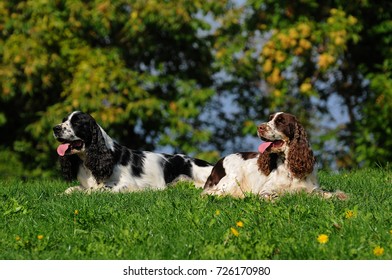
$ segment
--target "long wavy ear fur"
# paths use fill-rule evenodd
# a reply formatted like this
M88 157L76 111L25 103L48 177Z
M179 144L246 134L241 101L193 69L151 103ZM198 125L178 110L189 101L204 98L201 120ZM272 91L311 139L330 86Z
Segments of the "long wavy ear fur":
M260 154L257 162L258 164L259 170L267 176L272 172L272 170L277 168L277 163L278 155L274 153L265 152Z
M99 127L94 120L91 120L91 126L90 124L91 132L91 136L92 136L90 145L86 149L86 158L85 162L86 167L90 169L93 175L98 183L103 181L103 179L110 177L113 171L114 161L112 153L107 147L101 131Z
M292 174L296 177L301 179L312 172L315 164L315 158L309 144L306 133L304 129L301 124L296 121L295 124L294 138L291 140L289 148L288 158L289 168Z
M59 157L60 165L63 176L66 181L71 181L77 178L77 173L81 162L80 158L76 155L71 155L67 156Z

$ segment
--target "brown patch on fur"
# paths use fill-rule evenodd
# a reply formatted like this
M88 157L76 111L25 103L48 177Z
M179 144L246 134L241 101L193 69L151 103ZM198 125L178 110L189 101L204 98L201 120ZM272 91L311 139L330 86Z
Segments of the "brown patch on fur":
M255 158L260 154L256 152L242 152L240 153L236 153L242 157L242 159L246 160L250 159Z
M223 166L223 160L226 158L221 158L215 165L212 170L211 173L207 179L206 184L205 182L204 189L206 189L211 188L218 184L219 182L226 174L225 170Z

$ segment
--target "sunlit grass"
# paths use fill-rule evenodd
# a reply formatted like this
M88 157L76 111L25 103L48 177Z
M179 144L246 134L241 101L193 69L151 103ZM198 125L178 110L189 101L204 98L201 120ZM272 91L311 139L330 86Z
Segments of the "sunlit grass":
M123 194L102 193L62 195L68 185L60 180L24 181L17 180L0 182L0 190L2 225L0 231L0 259L392 259L392 172L380 169L374 170L363 170L340 174L320 173L320 181L326 190L341 189L349 194L348 201L328 200L303 194L284 196L273 202L263 201L252 195L243 199L208 197L200 197L201 191L188 184L183 183L163 191L152 191Z

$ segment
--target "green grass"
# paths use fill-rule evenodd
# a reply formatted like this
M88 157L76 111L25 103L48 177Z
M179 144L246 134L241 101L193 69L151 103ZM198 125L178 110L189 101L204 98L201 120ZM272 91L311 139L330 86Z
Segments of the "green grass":
M164 191L149 191L136 193L118 194L105 193L61 195L68 185L61 181L27 181L13 180L0 182L1 221L0 236L0 259L228 259L392 259L392 172L384 169L372 169L340 174L320 173L320 181L326 190L340 189L351 195L348 201L328 200L303 194L284 196L273 202L262 201L253 195L243 199L208 197L200 197L200 191L185 183L179 184ZM320 244L316 238L321 234L328 234L328 243ZM376 256L373 251L378 245L384 249L383 255Z

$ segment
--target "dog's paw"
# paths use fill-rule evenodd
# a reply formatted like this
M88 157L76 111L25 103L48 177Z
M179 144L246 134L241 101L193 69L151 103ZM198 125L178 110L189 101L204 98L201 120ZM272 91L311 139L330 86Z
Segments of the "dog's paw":
M338 198L340 200L347 200L349 198L347 194L341 191L337 190L338 191L334 192L334 197Z
M339 200L346 200L348 199L348 195L347 194L343 192L338 190L334 192L331 192L319 190L315 193L317 194L321 196L321 197L325 199L336 198Z
M277 193L276 192L272 192L270 193L264 193L260 194L260 198L264 200L270 201L274 201L275 200L279 197Z
M75 186L73 187L69 187L69 188L65 190L64 194L70 194L77 191L82 191L83 189L79 186Z

